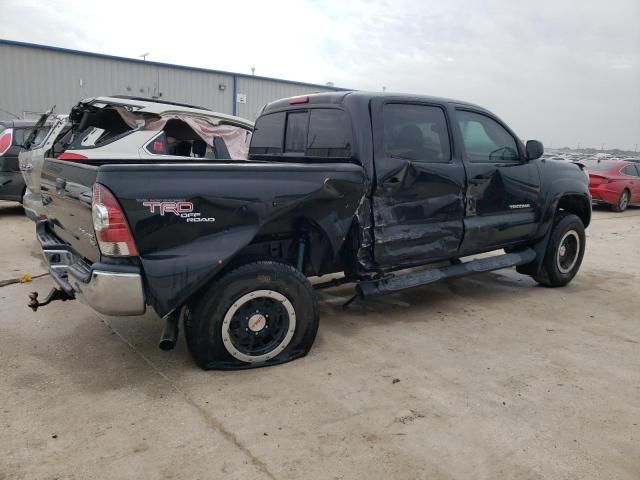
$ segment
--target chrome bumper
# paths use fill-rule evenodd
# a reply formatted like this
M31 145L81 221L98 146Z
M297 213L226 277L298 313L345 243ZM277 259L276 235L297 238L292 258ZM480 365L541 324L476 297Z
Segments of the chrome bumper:
M113 316L126 316L141 315L145 313L146 306L142 278L138 267L126 265L121 267L103 264L96 264L90 265L82 260L77 258L67 245L55 243L55 237L49 234L44 234L38 223L38 238L42 247L43 254L48 265L51 276L65 292L100 313Z
M96 311L105 315L120 316L143 315L145 311L144 293L140 274L134 273L121 273L109 271L92 270L87 282L75 275L73 270L69 268L68 273L69 281L76 297Z

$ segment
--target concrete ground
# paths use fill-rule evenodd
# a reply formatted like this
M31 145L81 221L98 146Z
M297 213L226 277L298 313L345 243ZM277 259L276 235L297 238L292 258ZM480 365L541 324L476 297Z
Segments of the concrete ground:
M0 203L0 282L0 321L0 479L355 479L640 479L640 208L618 214L605 210L595 210L583 268L572 284L563 289L546 289L511 270L434 285L359 304L344 313L338 306L352 294L347 286L321 294L322 323L313 349L306 358L273 368L236 372L203 372L192 363L182 339L175 351L166 354L156 347L162 324L151 314L141 318L100 318L78 302L56 302L34 314L26 306L28 291L46 292L53 284L47 276L22 284L13 282L27 272L35 277L44 273L33 237L33 224L22 216L19 206Z

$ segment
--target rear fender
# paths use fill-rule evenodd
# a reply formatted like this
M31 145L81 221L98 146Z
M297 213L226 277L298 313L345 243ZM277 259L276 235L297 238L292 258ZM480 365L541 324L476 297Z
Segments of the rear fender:
M348 232L358 204L364 192L363 168L356 165L335 164L330 167L305 165L252 164L244 162L239 164L128 166L105 165L101 167L97 181L111 189L123 207L137 245L144 272L147 300L159 315L163 316L182 305L209 283L271 224L304 218L320 227L330 247L330 257L335 256ZM162 202L172 204L169 212L160 212ZM180 215L173 213L177 202L182 202Z

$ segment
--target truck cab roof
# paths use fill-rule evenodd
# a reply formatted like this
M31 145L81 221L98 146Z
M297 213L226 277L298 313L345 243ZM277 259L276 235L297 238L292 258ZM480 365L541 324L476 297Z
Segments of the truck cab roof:
M303 104L316 105L321 104L325 105L336 104L343 104L347 98L359 101L367 102L376 98L382 98L392 100L416 101L430 103L447 104L451 104L459 106L466 106L485 111L483 107L470 103L442 97L390 92L374 92L353 90L351 91L329 92L317 93L306 95L280 99L269 103L263 108L262 114L294 106L302 107Z

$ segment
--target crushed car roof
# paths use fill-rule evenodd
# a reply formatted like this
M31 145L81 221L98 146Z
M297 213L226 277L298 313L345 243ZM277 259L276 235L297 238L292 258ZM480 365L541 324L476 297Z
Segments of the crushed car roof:
M225 124L237 126L252 130L254 127L254 123L246 119L213 111L206 108L171 102L145 98L115 95L116 96L104 96L87 98L79 102L80 105L90 105L94 107L101 108L109 106L120 106L129 107L133 112L140 113L147 113L159 115L180 114L203 117L207 118L210 122L216 125L221 124Z

